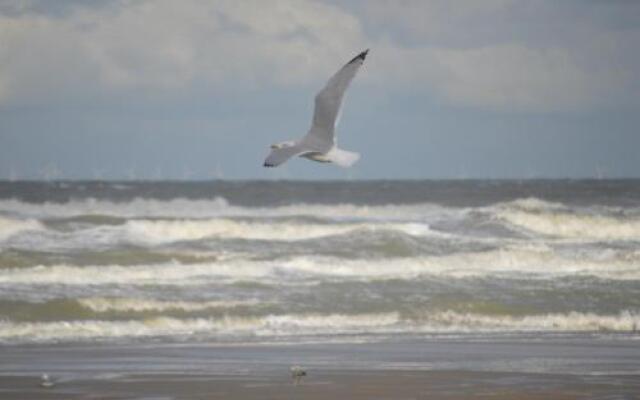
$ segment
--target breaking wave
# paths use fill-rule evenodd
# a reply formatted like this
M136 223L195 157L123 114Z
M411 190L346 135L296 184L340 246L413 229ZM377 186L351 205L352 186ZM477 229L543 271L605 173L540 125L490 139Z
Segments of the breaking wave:
M439 327L454 331L531 331L621 331L625 332L636 331L640 326L640 312L624 311L615 315L603 315L592 313L573 312L522 316L501 316L465 313L460 313L449 311L426 315L427 330L431 327Z
M43 322L28 322L14 323L5 321L0 323L0 342L22 341L31 342L48 342L142 337L197 336L211 337L232 335L237 336L267 336L358 333L381 327L390 326L398 323L399 317L397 313L387 313L385 314L368 314L350 315L334 314L272 315L261 317L227 317L216 319L199 318L183 319L161 317L142 320L111 321L99 320Z
M101 225L60 230L42 228L34 235L15 237L3 243L2 247L10 247L16 250L27 251L41 251L78 250L86 252L90 250L99 251L114 250L128 246L143 247L165 245L173 243L216 240L236 240L292 242L333 237L351 234L387 235L394 238L397 234L415 237L424 237L428 236L445 238L451 236L443 233L432 231L426 223L362 222L356 223L311 223L304 221L281 221L267 222L224 219L187 220L131 220L119 225Z
M617 253L613 252L596 259L568 255L564 256L545 247L524 247L471 253L456 254L445 256L427 256L380 260L357 259L353 260L333 257L303 256L282 260L261 261L245 260L231 260L193 264L184 264L176 262L157 264L125 266L115 265L74 266L64 264L24 268L4 269L0 277L0 284L34 284L97 285L119 284L124 285L191 285L207 283L227 283L237 281L258 281L263 284L295 285L305 280L315 282L329 279L365 280L412 279L425 275L460 277L472 277L498 275L532 275L542 277L573 275L593 276L608 279L635 280L640 279L640 251Z
M265 197L262 183L246 192L243 184L222 190L193 183L188 193L163 183L133 184L120 190L85 189L69 192L31 192L31 185L16 191L26 199L40 199L39 203L8 199L0 200L0 343L91 341L130 339L253 341L288 341L288 337L315 336L311 339L342 340L334 335L383 335L435 333L632 331L639 326L640 303L634 297L640 281L640 200L623 187L612 195L605 186L592 196L540 182L515 186L492 182L482 185L437 183L438 193L431 193L428 184L397 184L399 193L382 193L388 186L371 183L366 193L342 184L327 184L333 192L318 197L318 187L310 184L300 193L296 183L278 183L292 193L269 187ZM232 204L218 194L252 206ZM173 196L211 196L207 198L178 198ZM541 196L513 200L516 195ZM380 204L388 199L402 204ZM541 199L562 199L563 203Z
M552 202L533 197L524 198L515 200L509 202L498 204L496 208L501 208L512 209L531 212L535 212L561 210L565 210L568 208L564 204L556 202Z
M207 238L241 239L256 240L291 241L305 240L330 236L341 235L357 231L398 231L410 235L424 235L430 232L428 225L415 223L395 224L391 223L367 224L363 223L349 224L296 224L275 222L271 223L262 223L238 221L227 219L217 219L213 220L184 220L154 221L142 220L128 221L125 226L125 230L132 241L139 241L155 243L195 240Z
M556 236L573 239L610 240L640 240L640 219L631 217L617 218L600 215L584 215L561 212L527 212L512 210L500 212L499 217L511 224L533 232L551 236Z
M84 216L106 216L122 218L207 218L230 217L280 217L308 215L330 219L424 219L430 216L457 214L460 210L445 207L430 203L399 205L395 204L383 205L330 204L298 204L270 207L244 207L231 204L221 196L206 200L193 200L181 198L166 200L136 198L127 202L116 202L94 199L73 200L63 203L30 203L12 199L0 201L0 210L35 218L70 218Z
M41 230L44 229L41 223L35 220L31 219L19 219L7 218L0 215L0 241L22 232L27 231Z
M544 332L634 332L640 325L640 314L629 311L607 315L573 312L568 313L532 315L522 317L456 313L449 310L425 315L418 319L405 319L398 312L366 314L291 314L250 317L196 318L184 319L161 317L136 320L113 321L97 320L41 322L0 322L0 342L49 342L115 340L125 338L156 337L167 337L200 339L232 337L238 340L254 337L361 334L422 333Z
M245 306L252 306L260 304L257 300L216 300L199 302L189 301L165 301L149 299L121 298L83 298L77 300L81 306L98 313L113 312L139 312L156 311L161 312L173 310L180 310L189 312L213 309L221 309Z

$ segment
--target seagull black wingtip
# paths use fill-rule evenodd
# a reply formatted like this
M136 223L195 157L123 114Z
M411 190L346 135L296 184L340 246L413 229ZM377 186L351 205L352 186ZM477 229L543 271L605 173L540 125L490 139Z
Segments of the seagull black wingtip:
M358 60L360 60L364 61L369 51L369 49L366 49L366 50L362 52L352 59L348 64L350 64Z

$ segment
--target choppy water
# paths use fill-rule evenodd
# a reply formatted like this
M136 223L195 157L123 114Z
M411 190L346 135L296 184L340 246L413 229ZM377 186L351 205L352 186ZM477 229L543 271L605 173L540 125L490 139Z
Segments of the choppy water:
M342 337L374 339L400 335L467 334L530 332L630 332L640 329L640 181L571 181L477 182L390 182L314 183L276 182L177 183L0 183L0 343L91 341L261 341L336 340Z

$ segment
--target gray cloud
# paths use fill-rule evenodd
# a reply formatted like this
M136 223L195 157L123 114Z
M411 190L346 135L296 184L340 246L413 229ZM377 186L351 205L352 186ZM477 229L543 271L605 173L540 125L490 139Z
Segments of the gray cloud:
M418 66L420 70L406 74L411 85L421 82L447 103L501 110L536 111L570 111L600 107L638 106L637 86L640 61L640 3L578 2L495 0L481 2L433 0L429 1L401 1L357 2L355 8L367 17L365 25L367 34L386 39L390 47Z
M0 101L51 101L53 91L56 99L75 93L90 94L131 89L142 90L178 91L188 89L194 85L231 86L235 89L250 86L307 82L326 70L338 54L342 57L360 46L362 39L357 19L332 6L311 2L281 1L276 3L227 1L205 2L193 0L176 1L159 0L135 2L120 2L108 7L96 8L76 7L62 17L30 12L4 14L0 19L0 31L5 43L0 52Z
M0 53L0 101L6 103L61 101L127 91L179 92L203 85L213 88L238 90L275 85L302 85L318 82L335 68L335 61L364 47L373 47L376 59L364 81L392 90L405 90L407 85L447 104L503 110L532 111L563 111L632 103L637 106L637 77L640 66L640 5L622 2L530 2L519 0L458 1L370 1L332 4L308 0L254 1L157 1L105 2L93 7L74 1L54 2L4 2L0 8L0 33L5 41Z

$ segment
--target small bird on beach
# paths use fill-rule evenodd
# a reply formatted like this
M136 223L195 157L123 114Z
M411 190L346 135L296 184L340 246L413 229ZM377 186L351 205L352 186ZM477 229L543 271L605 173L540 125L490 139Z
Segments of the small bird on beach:
M302 378L302 377L307 376L307 372L301 366L295 365L297 366L293 366L290 368L291 376L293 380L295 385L299 384Z
M40 387L45 388L51 388L55 386L55 384L46 373L44 374L42 374L40 382Z
M314 113L311 127L306 135L299 139L271 145L271 151L264 162L264 167L275 167L282 164L292 157L299 156L318 162L335 164L342 167L350 167L360 158L359 154L337 148L335 130L343 98L346 90L363 63L369 51L369 48L356 56L345 65L329 80L324 88L316 95Z

